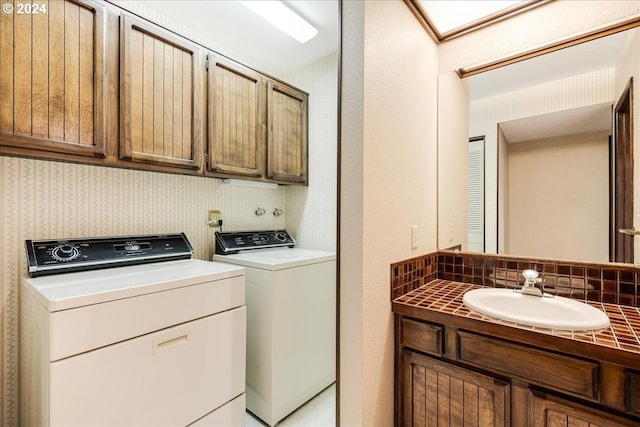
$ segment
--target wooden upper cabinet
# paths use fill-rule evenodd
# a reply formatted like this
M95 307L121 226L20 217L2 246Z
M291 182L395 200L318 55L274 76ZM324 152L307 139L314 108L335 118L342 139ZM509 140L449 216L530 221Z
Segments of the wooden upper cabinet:
M267 86L268 139L267 146L267 177L274 180L307 185L308 181L308 94L276 82L268 81Z
M237 63L210 53L208 75L208 170L215 173L236 175L259 178L264 176L264 146L261 140L261 131L264 120L262 116L261 75L254 71Z
M121 61L120 158L137 162L164 165L185 169L200 169L203 133L202 52L198 46L154 25L127 15L121 15Z
M105 70L105 39L106 17L104 6L90 1L53 0L37 2L37 13L17 13L23 2L3 0L3 4L14 4L14 13L0 13L0 145L47 152L54 152L88 156L105 157L105 125L104 104L106 97Z

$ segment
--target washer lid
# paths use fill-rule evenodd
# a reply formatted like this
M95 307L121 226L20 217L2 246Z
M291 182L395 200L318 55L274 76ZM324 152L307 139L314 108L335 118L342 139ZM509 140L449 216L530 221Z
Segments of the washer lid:
M336 258L335 252L308 249L294 248L275 248L273 249L267 249L242 251L236 254L224 255L214 255L213 259L217 261L273 271L330 261L334 261Z
M45 307L51 312L127 298L212 281L243 275L244 271L241 267L220 263L191 259L147 264L107 269L78 272L23 279L23 290L29 292Z

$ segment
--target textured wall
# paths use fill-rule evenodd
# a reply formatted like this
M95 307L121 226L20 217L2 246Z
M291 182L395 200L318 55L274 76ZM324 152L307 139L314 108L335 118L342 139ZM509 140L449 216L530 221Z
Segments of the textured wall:
M393 426L394 357L392 317L389 296L389 267L392 262L434 250L436 246L437 140L437 62L436 46L403 2L395 1L375 1L343 3L345 60L343 69L341 167L340 222L341 251L340 398L341 421L343 426ZM419 225L419 247L412 250L410 242L411 225ZM362 99L363 105L356 104Z
M337 212L337 129L338 55L335 53L324 58L285 77L286 81L310 93L309 100L309 187L292 186L286 187L286 229L296 233L296 240L299 247L336 251Z
M541 257L605 263L609 261L609 132L594 132L585 134L570 135L509 144L509 202L505 214L509 219L508 237L505 241L505 255Z
M0 243L0 300L2 308L2 344L3 416L0 426L16 426L18 363L18 291L21 278L26 276L26 259L23 240L74 237L87 237L184 231L194 246L196 258L209 259L213 252L213 230L206 226L207 209L221 209L225 219L225 229L255 229L284 227L285 217L276 218L272 215L257 217L252 213L256 206L262 206L269 211L285 206L284 189L271 190L231 187L216 179L177 175L8 157L0 157L0 235L2 239Z

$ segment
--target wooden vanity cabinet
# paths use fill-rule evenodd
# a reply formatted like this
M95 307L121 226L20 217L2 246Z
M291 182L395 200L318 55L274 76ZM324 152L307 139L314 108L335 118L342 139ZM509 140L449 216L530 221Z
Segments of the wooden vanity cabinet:
M0 147L3 153L29 155L40 153L60 153L77 156L106 157L105 116L104 105L107 98L107 87L105 77L105 48L106 14L105 5L92 1L68 0L39 2L47 11L37 8L36 13L0 13ZM15 1L16 12L20 3Z
M142 163L164 165L186 169L200 169L203 133L202 74L204 67L202 52L199 46L145 21L123 14L121 18L121 34L120 133L120 159Z
M638 426L640 422L626 419L611 414L601 410L596 409L567 400L559 398L553 395L540 392L534 390L529 393L529 426L552 427L627 427Z
M465 327L446 323L446 316L439 314L436 322L395 313L396 355L396 426L458 426L571 427L624 427L640 425L637 410L638 399L635 392L640 377L628 368L581 354L574 354L486 335L486 325L478 325L477 331L473 322L464 321ZM519 331L515 330L511 337L517 337Z
M411 426L458 426L481 427L505 427L510 425L510 384L489 376L441 362L433 358L405 349L403 353L403 402L402 406L404 425Z

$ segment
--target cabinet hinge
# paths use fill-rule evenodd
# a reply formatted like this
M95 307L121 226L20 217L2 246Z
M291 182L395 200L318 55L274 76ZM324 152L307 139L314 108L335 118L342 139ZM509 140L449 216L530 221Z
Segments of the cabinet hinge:
M208 153L205 152L204 156L205 158L205 164L208 165L209 163L209 157Z
M206 71L209 71L209 58L207 55L205 65Z

